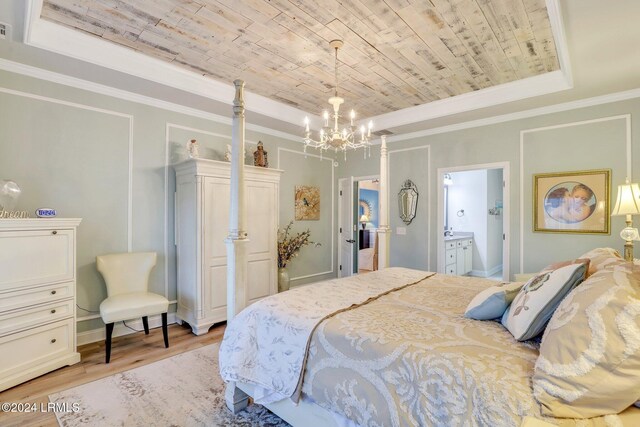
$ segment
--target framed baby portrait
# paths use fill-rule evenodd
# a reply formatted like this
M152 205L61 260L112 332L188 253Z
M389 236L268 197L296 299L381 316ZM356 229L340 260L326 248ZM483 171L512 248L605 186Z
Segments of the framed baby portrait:
M534 231L540 232L604 234L610 234L610 170L589 170L582 171L538 174L534 175L533 208Z

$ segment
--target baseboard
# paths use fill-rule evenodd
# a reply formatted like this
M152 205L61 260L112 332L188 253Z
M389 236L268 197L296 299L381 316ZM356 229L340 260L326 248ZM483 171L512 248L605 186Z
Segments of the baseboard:
M469 274L470 276L486 278L486 277L490 277L496 274L501 271L502 271L504 265L500 264L487 271L483 270L472 270Z
M105 340L106 336L105 327L77 333L77 346ZM123 322L119 322L115 325L112 337L116 337L131 334L136 332L124 326ZM149 316L149 329L161 327L162 324L161 315ZM127 325L134 329L142 331L143 329L142 319L127 321ZM174 312L168 314L168 324L176 323L176 313Z

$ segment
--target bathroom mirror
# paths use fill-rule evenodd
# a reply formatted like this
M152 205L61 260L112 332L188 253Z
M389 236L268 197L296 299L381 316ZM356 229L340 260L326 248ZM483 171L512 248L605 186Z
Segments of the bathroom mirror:
M405 180L401 189L398 195L399 213L400 217L405 224L409 225L415 217L417 208L418 194L417 188L411 180Z

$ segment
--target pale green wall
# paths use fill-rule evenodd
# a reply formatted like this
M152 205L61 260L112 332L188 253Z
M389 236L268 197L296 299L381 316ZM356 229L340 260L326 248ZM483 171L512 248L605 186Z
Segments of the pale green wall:
M173 235L173 198L175 183L173 169L166 167L167 147L169 166L185 157L183 148L187 140L196 138L202 146L202 153L208 157L222 156L230 138L231 126L219 123L11 73L0 71L0 179L12 179L22 187L23 194L16 208L32 211L38 207L57 208L60 217L82 217L83 221L78 232L78 304L95 312L106 295L104 283L95 269L95 255L128 250L129 153L130 135L132 144L131 242L133 251L157 251L160 257L151 277L151 290L164 294L167 285L169 300L176 299L175 249ZM334 273L317 276L312 275L331 270L331 185L331 164L286 151L280 166L285 170L281 183L281 221L293 216L293 202L290 189L296 184L319 185L322 197L321 221L297 223L296 229L311 228L315 240L323 242L320 248L305 249L292 265L292 276L312 276L293 282L299 284L334 276ZM270 167L277 167L278 148L301 151L301 145L297 142L247 130L248 141L262 141L269 153ZM101 327L100 319L79 322L78 330L83 331ZM87 315L82 311L78 311L78 316Z
M611 235L580 235L533 233L531 220L532 174L539 172L610 168L613 172L611 198L615 197L616 186L624 181L626 170L626 120L605 121L524 134L524 192L520 194L520 131L529 129L559 125L620 115L631 114L631 129L638 129L640 113L640 99L630 100L456 131L436 134L408 140L388 143L389 151L430 145L431 162L424 154L418 161L416 156L401 167L403 178L423 182L427 173L431 198L427 201L424 184L418 185L420 196L417 219L406 230L415 236L410 240L395 234L395 224L399 220L397 207L393 198L399 190L400 177L393 176L398 167L394 165L394 153L390 157L391 184L390 188L392 237L391 265L411 265L423 269L436 270L437 230L437 169L441 168L509 161L510 167L510 257L511 275L520 271L520 229L524 230L524 272L536 271L550 261L575 257L595 246L610 246L622 251L623 243L618 234L624 224L623 218L611 218ZM335 179L351 176L379 174L379 163L377 153L371 159L363 160L361 153L352 153L346 163L341 162ZM631 134L632 165L637 165L640 158L640 136ZM425 260L421 247L414 245L414 241L429 243L429 260ZM524 223L520 221L520 197L524 199ZM402 237L407 244L399 243ZM637 170L634 179L638 181ZM428 216L423 213L426 207Z

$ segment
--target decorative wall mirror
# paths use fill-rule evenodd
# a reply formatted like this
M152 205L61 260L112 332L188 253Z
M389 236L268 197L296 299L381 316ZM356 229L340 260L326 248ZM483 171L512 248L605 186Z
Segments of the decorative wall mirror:
M405 180L401 189L398 194L399 213L402 220L406 225L409 225L415 217L417 208L418 194L417 188L411 180Z

